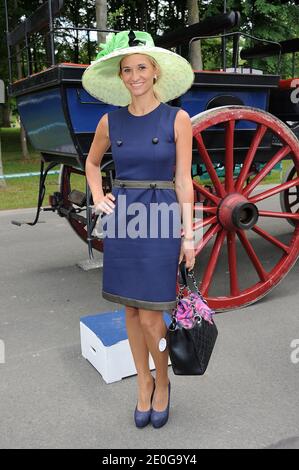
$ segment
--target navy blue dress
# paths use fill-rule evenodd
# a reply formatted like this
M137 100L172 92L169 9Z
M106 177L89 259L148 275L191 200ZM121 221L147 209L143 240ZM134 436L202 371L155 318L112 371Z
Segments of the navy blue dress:
M104 246L103 259L103 278L102 295L106 300L130 306L153 310L170 310L176 306L176 283L181 242L181 212L175 189L117 187L113 186L112 192L116 199L114 212L103 217L103 227L106 232L103 241ZM176 157L176 146L174 140L174 120L180 108L161 103L154 110L144 116L133 116L126 106L108 113L109 131L111 149L116 171L115 178L123 180L173 181ZM161 210L158 217L151 217L150 207L151 203L164 204L164 209L173 208L166 214ZM136 223L136 216L141 215L140 208L134 211L134 203L142 203L143 211L142 227L143 231L140 236L140 224ZM108 221L113 217L114 231L109 234Z

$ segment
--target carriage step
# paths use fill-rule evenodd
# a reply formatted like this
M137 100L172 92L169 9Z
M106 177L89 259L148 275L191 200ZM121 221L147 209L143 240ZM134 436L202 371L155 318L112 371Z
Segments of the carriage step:
M74 190L71 191L68 196L68 200L74 204L82 208L82 207L86 206L86 194L80 191L74 189Z
M87 260L84 260L77 263L77 266L83 270L84 271L88 271L96 269L104 267L103 266L103 258L99 259L97 259L91 258L93 259L88 258Z

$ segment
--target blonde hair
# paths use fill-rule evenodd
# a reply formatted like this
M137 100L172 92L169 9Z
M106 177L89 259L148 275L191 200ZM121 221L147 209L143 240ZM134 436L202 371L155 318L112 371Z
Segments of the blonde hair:
M151 56L147 54L142 54L141 52L137 54L145 55L147 56L151 63L154 68L155 69L156 69L158 75L157 80L153 83L155 84L160 79L161 75L161 70L159 65L157 61ZM155 90L153 90L154 96L155 96L157 100L161 101L161 99L158 92ZM121 79L121 63L124 58L124 57L120 60L119 66L119 70L118 75ZM132 55L134 54L129 54L125 56L126 58L128 55Z

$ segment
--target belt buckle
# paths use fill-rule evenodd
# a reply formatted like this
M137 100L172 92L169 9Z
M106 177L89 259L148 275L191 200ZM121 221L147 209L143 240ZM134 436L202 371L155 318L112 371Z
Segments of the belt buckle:
M150 183L150 188L156 188L157 184L155 183Z

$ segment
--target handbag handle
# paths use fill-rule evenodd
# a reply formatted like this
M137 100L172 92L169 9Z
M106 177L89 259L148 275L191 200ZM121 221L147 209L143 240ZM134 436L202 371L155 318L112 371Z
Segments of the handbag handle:
M198 286L194 275L194 271L193 268L187 271L186 264L185 260L180 262L179 266L180 270L180 274L182 281L182 283L179 282L180 286L179 294L178 296L178 300L182 297L184 288L186 287L189 293L191 293L191 291L188 285L187 277L191 278L195 287L197 294L199 295L203 302L207 304L207 302L202 295L198 288Z
M180 275L182 280L183 285L187 287L187 272L186 263L183 261L182 260L179 266Z
M187 277L191 278L198 294L201 295L198 289L198 287L194 276L194 272L193 268L187 270L185 261L182 261L179 266L180 270L180 275L183 283L179 282L182 287L186 287L189 291L190 290L188 284Z

